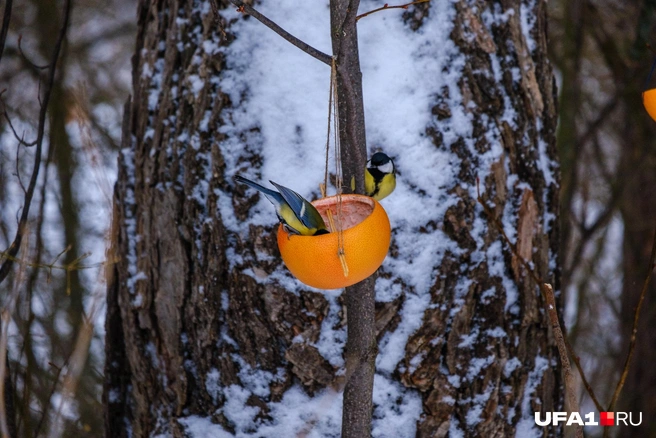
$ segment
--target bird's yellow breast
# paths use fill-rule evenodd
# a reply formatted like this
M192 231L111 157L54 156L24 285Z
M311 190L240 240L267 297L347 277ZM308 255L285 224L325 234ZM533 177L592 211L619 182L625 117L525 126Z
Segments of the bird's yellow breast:
M394 174L386 174L379 183L372 197L377 200L380 200L386 197L394 191L396 184L396 179ZM373 180L373 176L371 179Z
M370 172L369 171L365 171L365 192L368 196L372 196L375 190L375 182L374 178ZM352 187L352 190L355 190L355 187Z

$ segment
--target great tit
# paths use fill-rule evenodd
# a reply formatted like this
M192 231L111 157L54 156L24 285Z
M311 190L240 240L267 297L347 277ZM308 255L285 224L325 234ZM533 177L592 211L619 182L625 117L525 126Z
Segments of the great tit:
M274 206L278 217L284 228L291 234L298 234L308 236L327 234L329 233L323 219L315 207L297 193L272 181L270 181L279 191L279 192L266 188L259 184L238 175L234 179L239 182L247 185L263 193Z
M394 191L396 184L395 167L391 158L383 152L376 152L366 164L365 177L365 189L366 195L374 198L379 201L386 197Z

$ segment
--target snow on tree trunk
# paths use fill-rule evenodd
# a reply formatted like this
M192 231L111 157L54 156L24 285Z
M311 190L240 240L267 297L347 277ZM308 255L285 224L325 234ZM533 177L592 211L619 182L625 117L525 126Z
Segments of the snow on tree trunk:
M314 291L292 278L281 262L276 246L273 207L263 198L231 180L236 173L265 182L270 178L312 199L323 179L329 68L285 42L261 24L229 7L221 11L225 38L215 24L209 2L141 1L134 67L134 95L127 107L115 198L115 240L120 257L108 293L105 404L107 437L164 435L184 436L331 436L340 436L346 318L340 291ZM379 349L374 387L373 437L500 436L554 436L558 431L535 426L534 411L560 410L563 401L557 354L538 290L492 224L497 218L523 258L529 259L540 277L558 288L557 168L554 133L556 122L554 78L547 58L545 1L432 1L403 11L387 10L365 17L358 23L369 151L381 148L394 158L399 171L397 191L383 201L393 226L393 245L376 281L376 326ZM330 30L327 5L304 2L265 2L255 7L293 34L329 54ZM477 199L477 179L482 197L497 217L487 217ZM360 13L382 6L368 0L360 5Z

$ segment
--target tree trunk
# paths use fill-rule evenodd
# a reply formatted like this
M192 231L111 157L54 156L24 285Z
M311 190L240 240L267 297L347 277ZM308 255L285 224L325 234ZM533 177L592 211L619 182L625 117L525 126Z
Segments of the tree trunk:
M317 346L321 336L342 337L345 320L341 298L293 286L280 278L281 264L271 227L238 225L249 221L249 209L258 201L228 179L237 171L262 166L256 138L259 127L239 135L220 130L249 93L243 92L237 100L212 79L230 66L221 51L207 50L203 42L232 43L231 27L237 20L223 20L227 36L222 40L209 7L170 0L140 1L139 30L133 64L134 95L127 107L116 194L115 247L121 259L115 268L108 295L105 402L107 436L149 436L156 433L206 436L210 427L237 435L278 436L269 431L288 423L287 436L339 436L340 424L332 415L344 365L324 356ZM417 5L405 18L411 28L434 32L426 23L431 15L448 17L441 25L450 28L450 41L434 40L431 47L447 47L451 57L441 70L428 72L426 82L440 76L457 78L436 94L428 127L415 135L433 140L428 150L407 155L442 153L456 178L446 186L412 186L408 167L398 177L413 200L430 190L424 209L435 214L423 224L396 224L389 265L383 265L377 291L388 282L401 292L393 299L376 303L376 334L385 351L398 351L398 359L390 365L386 354L378 365L376 378L394 390L374 392L374 436L389 436L388 417L409 410L410 425L394 436L438 437L459 431L465 437L526 436L535 427L533 412L561 410L562 391L557 355L538 289L500 236L497 219L518 248L518 255L531 261L539 277L557 287L558 183L554 133L556 122L553 75L546 57L546 14L544 1L460 1L454 4L434 2ZM430 283L414 283L402 270L414 262L407 249L415 245L429 252L430 263L425 265ZM478 177L482 198L496 217L488 217L476 200ZM314 399L322 400L313 412L293 417ZM355 173L358 188L363 189L360 173L354 168L345 172L345 182ZM540 434L555 436L557 431L546 427ZM226 144L238 144L234 157Z
M555 144L556 113L554 80L547 56L546 27L546 1L461 2L456 3L457 16L451 37L467 59L458 82L458 89L473 121L473 140L463 136L448 146L461 160L454 165L462 182L449 189L449 206L441 225L449 239L458 244L458 251L447 251L437 267L436 280L430 289L431 298L421 326L408 340L405 358L398 368L403 383L422 392L424 408L417 435L423 437L447 436L454 428L464 430L466 436L477 437L528 436L528 429L535 428L533 413L562 410L562 390L559 362L540 296L535 285L505 244L500 243L500 230L493 225L493 219L500 220L516 245L519 255L532 262L538 277L558 288L558 175ZM448 120L455 112L447 103L453 90L445 90L433 107L437 129L427 128L438 147L446 148L441 121ZM475 199L477 176L483 174L480 184L483 201L491 207L496 218L485 217ZM423 14L415 13L412 18L414 26L420 27ZM544 428L539 432L551 436L561 435L555 430ZM532 29L523 28L522 19L533 23Z
M335 59L336 81L341 156L344 182L355 180L355 193L364 194L364 170L367 160L367 155L363 99L356 18L360 0L331 0L331 12L332 46ZM371 436L371 424L373 408L373 388L377 350L375 318L375 275L345 289L345 306L348 317L347 330L347 341L344 352L346 363L346 379L344 390L342 438L365 438Z

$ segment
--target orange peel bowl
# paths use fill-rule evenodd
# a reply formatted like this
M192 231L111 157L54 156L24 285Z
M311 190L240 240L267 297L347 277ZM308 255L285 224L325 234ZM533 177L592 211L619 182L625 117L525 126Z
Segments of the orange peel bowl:
M325 221L330 233L317 236L306 236L290 234L280 225L277 235L278 245L283 261L292 274L302 282L310 286L321 289L336 289L350 286L363 280L373 274L383 262L389 250L391 231L389 219L383 207L374 199L363 195L342 195L341 217L343 225L343 245L346 264L349 270L346 277L338 253L338 234L331 229L327 211L331 210L334 224L339 224L336 196L324 198L312 202Z
M652 119L656 121L656 89L650 89L642 93L643 104L648 113Z

